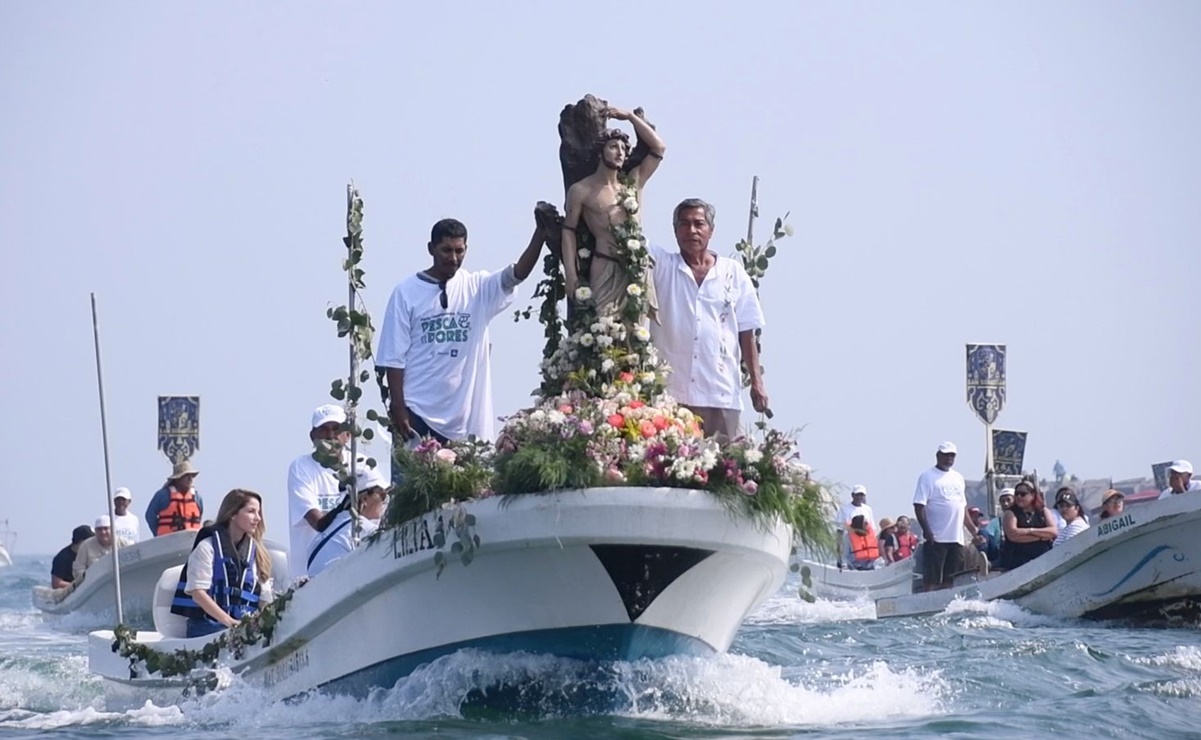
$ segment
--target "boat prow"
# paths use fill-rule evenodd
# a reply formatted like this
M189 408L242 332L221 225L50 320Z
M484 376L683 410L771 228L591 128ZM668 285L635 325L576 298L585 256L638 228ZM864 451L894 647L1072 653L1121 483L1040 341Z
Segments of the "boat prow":
M1018 568L946 590L878 599L876 605L878 617L915 616L942 612L954 599L1008 600L1035 614L1072 618L1117 619L1160 619L1164 612L1192 602L1201 602L1201 538L1196 537L1201 521L1201 495L1189 493L1126 510L1120 517L1101 521L1057 547Z
M608 488L472 501L462 505L482 543L468 565L453 554L456 536L449 509L433 513L384 532L296 590L281 617L270 645L250 647L241 659L222 658L223 665L280 699L316 689L362 697L373 688L389 688L422 664L467 647L499 652L523 651L590 660L616 660L724 652L746 616L784 583L792 542L792 529L779 521L758 522L734 513L708 492L679 489ZM105 678L107 695L140 704L150 692L180 692L188 679L168 679L131 668L129 660L114 653L112 632L95 632L89 640L89 668ZM139 641L165 652L191 644L159 633L139 636Z

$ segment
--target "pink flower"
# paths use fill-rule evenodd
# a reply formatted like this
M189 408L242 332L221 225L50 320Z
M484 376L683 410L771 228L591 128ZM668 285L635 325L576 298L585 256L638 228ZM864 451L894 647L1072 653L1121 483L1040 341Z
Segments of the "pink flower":
M640 431L643 437L648 439L654 437L658 430L656 426L652 421L644 420L640 425Z
M753 480L746 480L742 486L745 495L749 496L753 496L757 494L758 484Z
M605 477L606 481L613 483L618 483L625 482L626 479L623 473L615 467L611 467L606 470Z
M623 416L615 413L609 416L608 419L609 424L615 428L622 429L625 424L625 420Z
M434 456L438 461L453 465L457 459L457 455L453 450L446 448L441 448L435 452Z
M640 400L635 399L629 404L631 409L637 409L642 408L645 404Z
M663 430L667 428L670 424L667 418L661 415L654 416L653 423L657 430Z
M573 413L573 407L568 404L563 404L558 407L558 410L563 413L569 415Z
M635 380L633 374L627 371L628 372L622 372L618 377L619 380L626 383L631 383Z

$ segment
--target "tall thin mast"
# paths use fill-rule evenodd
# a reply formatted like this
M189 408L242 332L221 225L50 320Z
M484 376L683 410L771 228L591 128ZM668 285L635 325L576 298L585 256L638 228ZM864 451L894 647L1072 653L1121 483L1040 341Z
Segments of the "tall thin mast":
M102 376L100 344L95 293L91 293L91 305L94 334L94 341L101 422L105 477L105 488L110 524L110 530L113 534L111 553L112 558L115 590L117 624L123 624L123 618L119 561L119 540L115 534L115 512L112 499L111 472L107 430L104 388Z

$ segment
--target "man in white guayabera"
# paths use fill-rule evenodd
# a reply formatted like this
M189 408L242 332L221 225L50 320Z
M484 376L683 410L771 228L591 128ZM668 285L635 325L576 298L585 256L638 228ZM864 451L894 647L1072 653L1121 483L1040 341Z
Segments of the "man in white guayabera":
M387 370L390 418L399 436L393 441L399 445L418 436L431 436L443 443L472 436L490 441L493 436L493 421L488 323L511 303L514 289L529 275L546 240L541 227L537 225L531 240L515 263L496 273L460 270L467 252L467 228L455 219L441 219L432 227L428 249L433 265L402 280L394 289L385 312L375 364Z
M1174 495L1201 490L1201 480L1191 480L1194 471L1191 463L1186 460L1175 460L1168 469L1169 475L1169 487L1161 492L1159 499L1168 499Z
M923 585L927 592L951 587L954 576L965 570L965 527L975 536L978 529L966 514L965 482L963 476L952 469L957 453L956 446L950 442L943 442L937 447L936 466L922 473L918 479L913 502L916 517L923 531Z
M715 214L713 206L700 199L686 199L676 207L673 217L678 252L651 246L655 264L653 277L660 304L661 324L650 324L652 342L671 369L667 382L667 393L700 417L705 435L732 439L739 436L740 416L743 407L740 359L748 369L752 407L759 413L768 411L768 398L760 369L755 332L766 324L755 287L739 261L713 253L708 247L712 235Z

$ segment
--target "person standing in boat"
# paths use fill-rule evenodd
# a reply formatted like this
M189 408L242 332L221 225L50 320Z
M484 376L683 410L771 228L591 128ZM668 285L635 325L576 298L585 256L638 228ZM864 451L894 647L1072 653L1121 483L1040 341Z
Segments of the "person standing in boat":
M954 577L965 570L966 560L964 531L966 527L975 538L977 533L975 524L967 516L966 507L965 482L961 474L952 469L957 453L957 447L951 442L943 442L936 449L936 466L922 473L917 482L913 503L916 517L923 531L922 562L924 590L928 591L951 588Z
M140 522L137 516L128 510L133 499L129 490L123 487L117 489L113 494L114 517L113 522L114 535L120 539L136 544L140 539Z
M194 481L199 472L187 459L175 464L171 475L163 486L153 495L146 511L146 522L157 537L180 531L201 529L203 517L203 501L194 487Z
M314 538L309 548L306 565L308 576L313 578L338 559L352 551L356 545L352 530L355 515L349 505L349 496L337 507L338 512L324 532ZM390 488L389 483L377 469L364 467L357 470L357 483L356 488L359 537L364 538L374 533L384 512Z
M919 541L917 537L911 530L911 523L909 517L902 515L897 518L895 528L895 533L897 545L896 561L904 560L913 556L916 552L919 545Z
M229 492L222 501L215 523L201 530L181 574L170 612L188 618L186 638L209 635L234 626L243 618L272 600L270 553L263 542L265 526L260 495L252 491L236 489Z
M653 280L660 304L660 320L649 324L651 341L671 370L667 379L667 394L701 418L703 435L727 441L739 437L743 406L741 366L745 365L749 378L752 407L758 413L769 413L769 401L760 366L755 333L766 325L756 288L740 261L716 254L708 247L714 230L715 208L702 199L690 198L678 203L672 215L678 250L670 251L651 244L650 250L654 260ZM875 521L870 509L862 512L870 523ZM849 517L839 522L845 532Z
M1019 567L1051 549L1053 541L1058 535L1054 514L1046 507L1042 494L1029 481L1023 481L1015 487L1015 503L1004 515L1003 528L1006 539L1001 556L1001 568L1008 570Z
M51 576L51 588L56 589L69 588L74 582L73 564L81 545L86 541L94 536L92 528L87 525L80 525L73 530L71 544L65 547L56 554L52 561Z
M1189 461L1183 459L1174 461L1169 468L1169 487L1163 490L1158 498L1162 500L1170 498L1175 495L1201 490L1201 480L1192 481L1193 467Z
M897 562L900 558L898 557L899 543L896 533L896 529L895 524L892 519L885 517L879 521L880 532L878 539L879 539L879 545L880 555L884 560L886 564L891 564Z
M850 539L851 522L857 516L863 516L865 521L870 522L874 521L874 514L870 506L866 503L867 491L866 487L860 484L853 487L851 495L851 502L842 506L836 514L835 521L835 528L840 546L840 558L838 562L838 568L844 567L844 563L850 563L852 559L852 547Z
M1061 545L1070 538L1088 529L1090 525L1085 517L1084 512L1075 493L1070 492L1058 497L1056 504L1057 510L1064 522L1063 526L1052 543L1052 547Z
M499 272L461 270L467 251L467 229L461 222L449 218L435 222L427 248L433 265L402 280L394 289L385 312L375 364L386 371L389 393L388 408L398 446L420 436L430 436L442 443L474 437L488 441L494 437L488 323L511 303L515 288L531 273L547 237L536 215L536 227L528 245L515 262Z

